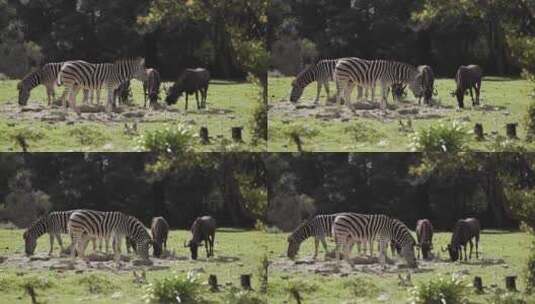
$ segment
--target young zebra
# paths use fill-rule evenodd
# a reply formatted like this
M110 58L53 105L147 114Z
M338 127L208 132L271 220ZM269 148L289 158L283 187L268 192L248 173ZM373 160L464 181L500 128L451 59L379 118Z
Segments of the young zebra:
M477 65L470 65L468 66L460 66L456 74L456 78L455 78L457 87L454 94L457 98L459 108L464 108L464 96L467 90L470 92L471 97L473 106L480 105L480 94L482 78L482 69ZM474 88L476 92L476 98L474 101L473 90Z
M76 96L80 89L88 89L99 90L104 87L108 89L107 110L110 111L113 105L114 91L123 83L135 77L142 82L145 78L144 58L137 59L123 60L112 63L107 63L95 64L82 61L72 61L64 63L58 75L58 84L64 84L69 91L69 106L80 115L80 110L75 106Z
M76 251L82 259L85 259L84 252L87 244L87 240L92 237L101 238L113 238L113 249L115 256L115 260L118 264L120 257L120 244L123 238L128 237L136 244L136 253L144 259L149 259L149 247L153 242L145 227L139 220L134 217L126 215L120 212L102 212L90 210L80 210L72 212L68 222L68 230L73 242L73 249L71 253L72 258L75 258Z
M334 220L338 214L333 214L331 215L317 215L297 227L290 235L287 240L288 244L287 255L290 259L294 259L299 250L301 243L310 237L314 237L315 243L315 252L313 258L315 261L318 253L319 242L321 242L326 254L328 252L325 238L331 236L331 230Z
M161 81L159 72L156 69L150 68L145 70L146 78L143 82L144 100L144 107L147 108L147 100L150 100L150 105L155 105L158 101Z
M69 218L73 211L58 211L56 212L52 212L39 218L27 228L23 235L23 238L25 242L25 251L27 256L33 255L37 244L37 239L45 233L49 233L50 239L50 249L48 254L52 255L53 252L54 238L56 238L60 246L60 254L64 249L61 234L68 234L67 225ZM93 249L96 250L96 246L95 239L92 239L93 245Z
M385 215L368 215L353 213L344 213L337 216L333 222L332 231L336 244L336 257L338 262L340 257L340 247L344 252L344 258L351 266L350 255L351 247L356 241L365 239L371 242L377 238L379 241L380 261L383 266L385 265L387 252L386 247L390 241L394 241L395 245L400 248L399 253L407 262L410 267L416 267L416 260L414 254L414 247L416 243L409 230L401 221L391 218Z
M162 217L153 217L151 225L151 233L154 244L153 248L155 257L160 257L163 251L167 249L167 239L169 230L169 226L166 220Z
M419 76L418 68L408 64L399 62L382 60L365 60L358 58L352 57L350 58L344 58L339 60L336 66L334 76L337 87L337 103L340 104L342 98L349 106L351 93L355 85L371 89L371 97L373 102L375 98L375 88L378 83L382 86L382 108L386 108L388 91L393 84L407 84L415 96L421 96L423 93L423 88Z
M337 61L337 59L327 59L325 60L321 60L311 65L298 74L292 82L292 88L290 96L290 101L294 103L298 101L306 87L311 83L315 81L317 82L317 95L315 101L316 105L318 103L322 87L324 87L327 94L327 102L329 99L329 81L332 81Z

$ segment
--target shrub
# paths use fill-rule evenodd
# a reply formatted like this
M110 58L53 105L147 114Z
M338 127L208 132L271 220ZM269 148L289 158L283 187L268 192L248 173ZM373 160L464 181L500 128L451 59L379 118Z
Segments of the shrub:
M415 287L410 289L409 292L411 296L410 303L417 304L441 304L445 303L452 304L467 303L468 285L460 278L452 275L449 279L443 277L419 284Z
M223 303L234 304L267 304L267 300L263 298L254 292L250 291L242 291L236 288L232 288L225 298L225 302Z
M28 127L19 127L11 130L9 134L10 140L20 146L22 150L26 152L28 150L29 146L28 142L38 141L44 137L44 133L35 128L27 126Z
M86 286L89 292L93 294L105 294L115 290L116 286L108 278L94 274L90 274L79 279L79 284Z
M20 282L20 287L24 289L30 288L37 289L47 289L53 287L54 285L48 278L42 277L31 276L24 279Z
M350 280L344 282L344 287L350 290L354 296L359 298L374 297L378 294L379 290L377 286L370 281L363 278L357 277L357 278Z
M415 133L411 137L411 142L409 146L413 151L432 152L445 152L452 153L462 151L466 149L466 145L469 139L469 132L461 124L455 121L450 126L443 123Z
M525 279L526 291L527 293L532 294L535 292L535 243L532 243L528 260L524 275Z
M179 154L194 150L196 135L192 134L191 129L179 123L175 125L166 126L165 128L153 131L149 131L137 138L137 150L142 151L147 151L160 153Z
M303 139L307 138L308 139L312 138L319 135L319 131L312 127L307 127L301 124L291 124L288 128L284 130L284 135L288 138L289 142L293 142L297 147L298 151L303 152L303 143L304 145Z
M378 141L382 135L381 133L374 129L361 122L355 122L354 124L349 126L345 128L345 133L350 135L355 142L356 143L370 142L373 143Z
M501 289L497 289L492 296L489 302L489 303L496 304L524 304L528 303L522 298L522 296L517 293L506 292Z
M88 125L79 125L68 131L69 135L75 137L80 144L85 146L94 145L100 145L104 143L108 137L99 129L94 126Z
M145 293L144 298L147 303L177 303L189 304L204 303L206 302L202 296L206 291L204 286L197 280L197 276L191 272L186 277L179 275L175 275L171 277L161 279L147 285L145 289Z

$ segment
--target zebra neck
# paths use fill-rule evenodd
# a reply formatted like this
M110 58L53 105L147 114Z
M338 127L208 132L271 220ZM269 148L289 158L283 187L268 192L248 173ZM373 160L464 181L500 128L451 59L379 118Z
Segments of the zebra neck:
M43 221L40 221L31 226L28 230L29 234L35 236L35 238L38 238L49 231L49 228L46 222L47 221L41 220Z
M315 67L308 70L302 74L297 76L296 81L297 86L301 88L303 88L307 86L311 83L317 80L314 73L312 71Z
M31 90L37 86L41 84L41 78L39 74L37 72L30 75L23 80L24 86L27 90Z

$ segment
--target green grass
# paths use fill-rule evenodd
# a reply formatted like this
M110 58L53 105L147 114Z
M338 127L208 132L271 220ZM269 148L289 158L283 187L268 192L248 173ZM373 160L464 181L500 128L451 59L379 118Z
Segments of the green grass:
M42 303L74 303L88 301L95 303L143 303L144 286L133 282L134 278L132 272L112 272L100 270L94 268L81 273L70 271L29 270L11 266L5 261L0 267L0 303L29 303L30 299L20 286L23 282L37 278L44 280L48 283L46 288L36 288L37 298ZM195 261L187 260L178 260L173 263L171 268L167 270L147 271L146 276L149 283L161 278L170 277L176 274L185 274L192 269L201 270L199 279L203 283L207 283L209 274L216 274L218 278L218 283L223 286L223 291L216 293L207 293L208 298L216 303L224 303L224 298L228 295L229 285L240 288L240 274L252 274L252 285L254 289L258 290L260 286L258 280L258 269L267 247L275 247L275 243L279 241L277 235L270 235L260 232L231 229L219 229L216 235L215 254L216 260L206 261L204 249L199 249L199 260ZM24 253L24 244L22 238L23 230L11 230L1 229L0 234L0 256L9 257L15 254L20 255ZM168 249L176 251L177 256L185 256L189 254L189 249L183 247L184 241L190 238L191 233L187 231L171 231L168 241ZM48 252L49 244L48 236L46 235L38 239L37 254L44 255ZM219 257L238 258L231 262L216 259ZM91 245L87 251L91 252ZM58 247L55 252L57 256Z
M269 111L269 131L268 150L274 152L296 151L296 145L288 141L286 129L291 128L292 123L303 124L320 131L318 135L313 138L304 140L304 150L318 152L358 151L367 152L393 152L410 151L409 145L410 139L407 132L401 132L398 119L394 119L385 121L373 118L363 118L355 116L348 121L343 121L339 119L332 119L325 121L311 117L299 117L289 116L285 113ZM524 118L529 103L535 101L531 96L533 89L533 84L525 80L493 77L485 77L482 86L481 100L483 106L502 107L506 108L496 111L472 110L470 97L465 98L465 109L461 111L456 111L457 103L455 98L449 94L454 90L455 84L452 79L440 79L435 82L439 95L434 98L440 100L441 105L451 107L443 118L431 119L413 119L412 124L414 132L437 124L441 121L448 121L459 120L465 123L468 129L472 130L476 123L483 123L485 134L491 134L495 132L502 136L506 136L505 127L507 123L519 123L518 136L522 139L515 143L529 150L535 150L535 144L529 144L524 140L526 136ZM269 79L270 107L276 106L279 102L288 102L292 78L287 77ZM381 139L356 143L351 133L346 132L346 128L358 122L363 123L368 127L377 131ZM467 149L481 151L491 151L495 149L493 136L487 136L487 141L477 142L472 135ZM316 84L314 83L306 88L299 102L308 104L314 100L316 95ZM325 104L326 94L322 89L320 100L321 106ZM407 98L412 104L418 104L410 91ZM336 91L335 86L332 82L330 86L332 96ZM355 102L356 95L355 90L351 101ZM376 100L380 90L376 90ZM390 96L389 104L393 103Z
M7 303L30 302L20 285L24 282L38 280L37 285L42 287L37 289L38 299L51 303L71 303L83 300L99 303L142 303L143 288L133 282L133 275L128 272L114 273L93 269L82 274L71 271L58 272L45 270L36 270L32 271L11 266L5 262L0 267L0 291L3 295L2 300ZM288 298L290 290L299 289L305 303L406 303L409 296L408 287L398 286L398 275L393 273L375 274L366 274L354 271L350 276L324 275L303 271L298 273L285 271L279 268L270 267L268 299L270 303L296 303ZM285 256L287 234L270 234L262 232L227 229L220 229L216 235L215 256L238 257L238 261L228 263L224 262L216 262L180 260L175 262L169 270L153 271L146 272L148 281L170 276L174 273L184 273L193 269L203 269L200 275L201 282L206 282L209 274L217 274L220 285L230 282L235 286L239 286L239 274L253 273L253 286L257 291L259 287L257 272L263 255L267 253L272 262L288 261ZM532 238L527 233L489 230L481 234L480 250L484 259L503 259L506 264L490 265L476 265L471 262L439 264L430 272L414 273L411 280L416 284L436 278L440 275L448 276L454 272L464 272L467 282L471 282L474 276L481 276L485 287L495 284L504 289L504 276L518 274L517 286L522 292L525 288L522 276ZM0 231L0 256L20 255L23 251L22 230L4 230ZM170 248L176 250L178 256L187 255L186 249L182 247L183 241L189 236L187 231L172 231L168 243ZM481 296L470 292L469 297L472 303L487 303L493 294L488 289ZM438 250L448 242L450 237L450 233L436 233L433 246ZM301 247L298 258L309 257L313 254L313 241L308 240ZM216 303L222 303L227 292L207 293L208 297ZM39 239L37 251L43 253L48 252L48 236ZM381 301L377 298L386 295L389 300ZM320 248L319 261L323 260L323 252ZM106 282L111 282L112 290L106 287Z
M18 91L16 90L17 80L0 81L0 151L21 151L19 147L13 138L22 129L25 133L29 130L42 136L28 140L29 151L36 152L91 151L133 151L137 148L134 138L124 132L124 121L93 122L86 119L72 123L58 122L53 124L29 117L24 119L17 117L16 113L9 113L4 109L7 103L17 110ZM184 110L184 98L179 99L178 103L171 108L175 111L179 111L178 118L169 117L169 112L160 111L148 121L137 124L139 133L151 130L162 129L166 125L179 121L191 127L193 133L198 134L200 126L207 126L212 140L210 145L198 145L195 150L202 151L217 151L222 150L222 142L226 140L231 141L231 127L244 126L243 137L245 144L240 145L239 149L249 151L265 150L266 146L251 146L251 135L252 127L250 123L256 103L257 88L252 83L213 80L209 88L207 101L208 111L204 113L196 109L194 96L190 96L189 109L187 114ZM143 104L143 95L141 82L131 81L134 105L130 110L135 111L140 111ZM46 93L44 86L39 86L32 90L28 104L33 105L37 104L45 106L47 102ZM89 129L94 130L91 140L82 140L74 128ZM165 93L162 87L159 103L164 103ZM100 99L104 102L108 91L103 90ZM56 91L57 96L61 95L64 89L60 87ZM81 104L81 92L77 104ZM69 118L75 117L71 112Z

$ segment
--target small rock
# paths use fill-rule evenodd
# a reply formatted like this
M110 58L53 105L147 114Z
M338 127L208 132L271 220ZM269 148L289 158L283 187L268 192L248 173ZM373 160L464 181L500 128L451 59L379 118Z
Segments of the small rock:
M383 293L379 295L377 299L378 301L385 302L389 300L390 296L388 294L384 293Z
M118 291L116 292L111 295L112 300L113 299L117 299L122 297L122 293Z

